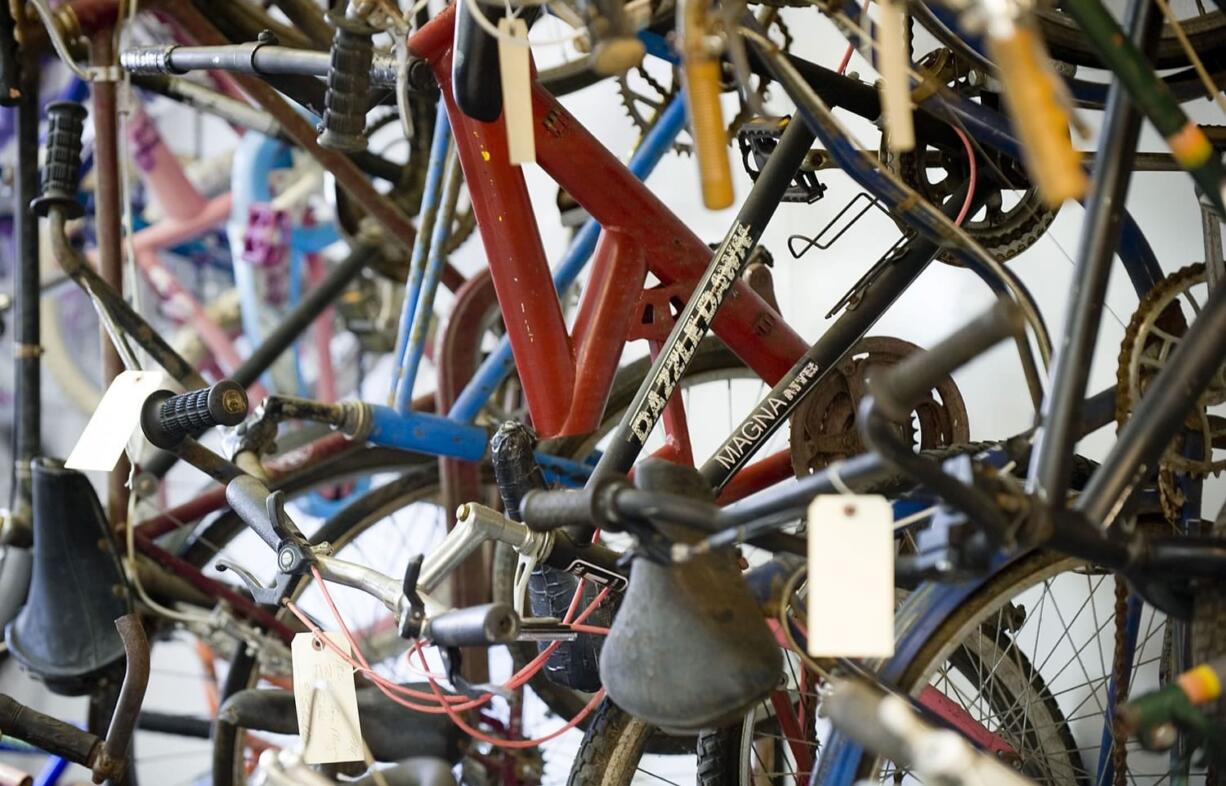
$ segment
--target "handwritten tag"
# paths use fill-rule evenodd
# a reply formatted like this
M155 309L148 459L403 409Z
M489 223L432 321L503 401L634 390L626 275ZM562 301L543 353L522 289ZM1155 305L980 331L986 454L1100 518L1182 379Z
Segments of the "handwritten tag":
M110 472L116 465L139 422L142 406L146 398L163 387L163 373L159 371L147 371L125 370L116 377L106 391L67 460L66 465L69 469Z
M335 651L315 640L313 633L300 633L294 637L291 646L294 694L300 736L303 740L303 760L307 765L364 760L364 746L361 739L355 686L352 669ZM325 633L346 654L350 653L348 642L338 634Z
M509 159L512 164L536 163L536 155L532 103L531 74L527 33L527 26L522 19L504 17L497 22L499 30L505 38L499 38L499 53L504 117L507 133Z
M894 650L894 548L892 507L885 497L870 495L826 495L817 497L810 506L808 514L808 650L811 655L830 657L878 657L892 655Z
M878 26L878 64L881 75L881 96L887 143L891 152L906 152L914 149L915 144L910 87L910 58L907 43L907 12L904 0L884 0L880 5L880 16Z

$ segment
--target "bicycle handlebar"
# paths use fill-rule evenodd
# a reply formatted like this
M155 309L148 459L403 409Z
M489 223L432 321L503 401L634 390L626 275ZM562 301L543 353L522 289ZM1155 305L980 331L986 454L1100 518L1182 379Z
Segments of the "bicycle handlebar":
M330 54L330 67L328 73L328 87L325 97L325 106L318 143L323 147L344 152L358 152L366 149L365 126L368 96L371 84L371 66L373 59L373 34L378 31L361 20L348 17L344 12L331 11L327 17L335 27Z
M961 511L986 532L993 545L1003 545L1008 537L1008 522L994 499L979 489L948 474L940 464L914 453L911 446L899 437L896 423L910 421L912 411L935 385L974 358L1010 336L1024 341L1024 319L1020 307L1012 301L1001 299L991 308L930 349L913 355L869 381L870 396L864 400L860 409L859 428L866 443L886 461L919 485L927 487L941 497L948 505Z
M931 389L959 368L1006 338L1024 336L1025 321L1021 310L1014 301L1001 299L989 309L928 350L911 354L894 366L875 375L870 386L875 404L886 417L895 420L905 420Z
M216 426L236 426L244 420L248 412L248 400L242 386L231 380L223 380L209 387L177 395L165 390L155 392L146 399L142 408L141 425L146 438L154 445L163 449L171 449L179 445L184 439Z
M264 76L289 75L324 77L332 72L332 57L329 52L305 50L259 42L213 46L156 45L132 47L124 50L120 56L120 65L132 74L161 75L183 75L195 70L219 70ZM386 89L396 84L396 60L388 54L372 52L369 64L369 86Z
M428 619L423 631L424 637L443 647L486 646L509 643L516 640L520 627L520 619L510 605L503 603L489 603L477 606L445 612Z
M96 783L122 775L126 768L129 745L136 725L148 682L150 668L148 640L139 619L130 613L114 621L124 648L126 659L125 673L118 700L105 739L26 706L6 695L0 695L0 727L6 735L29 743L45 751L91 769Z

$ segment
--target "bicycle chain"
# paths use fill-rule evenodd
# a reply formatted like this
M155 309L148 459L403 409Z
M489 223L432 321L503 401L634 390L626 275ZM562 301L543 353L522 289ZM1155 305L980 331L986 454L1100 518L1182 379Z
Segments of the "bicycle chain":
M1117 361L1117 391L1115 413L1118 431L1132 414L1144 393L1145 383L1164 366L1156 363L1146 377L1133 380L1131 371L1137 352L1143 353L1150 349L1147 333L1157 328L1167 335L1178 336L1188 328L1182 310L1170 308L1177 304L1179 294L1204 280L1205 268L1204 263L1195 263L1165 277L1145 294L1126 327ZM1160 459L1158 473L1158 485L1163 513L1170 521L1177 518L1186 499L1178 485L1178 477L1185 476L1199 479L1226 469L1226 459L1212 460L1212 445L1206 446L1206 459L1194 459L1181 455L1176 448L1179 440L1177 436ZM1217 388L1211 388L1194 407L1204 409L1208 404L1215 403L1226 391L1211 392Z
M998 186L999 177L988 177L995 172L986 171L981 156L977 189L989 192L981 218L967 216L962 228L994 257L1002 261L1014 258L1035 244L1054 221L1056 211L1046 207L1020 165L993 160L1014 187ZM917 134L915 151L895 155L889 151L883 136L879 152L881 162L892 169L910 186L932 203L940 205L952 196L955 184L961 184L969 174L965 151L960 147L955 150L943 149L928 145L921 135ZM958 85L967 84L970 72L949 49L941 49L926 55L918 67L927 82ZM953 253L943 249L936 258L942 262L956 266L962 264ZM943 169L947 176L937 182L930 179L933 168ZM1020 193L1020 197L1009 207L1005 207L1005 194ZM939 163L935 168L928 158L933 151L939 156Z

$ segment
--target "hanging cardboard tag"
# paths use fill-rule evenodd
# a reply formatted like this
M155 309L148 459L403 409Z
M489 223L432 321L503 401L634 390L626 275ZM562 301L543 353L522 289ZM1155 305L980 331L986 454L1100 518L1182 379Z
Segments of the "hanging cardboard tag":
M352 668L334 651L317 640L313 633L300 633L294 637L291 646L294 694L300 736L303 741L303 761L308 764L360 761L364 759L364 747L361 739L355 686ZM348 642L338 634L325 633L346 654L350 653Z
M881 76L881 98L887 145L892 152L906 152L914 149L915 145L910 86L910 57L907 42L907 12L904 0L885 0L879 4L880 14L878 26L878 64Z
M499 39L499 58L503 104L503 112L507 133L509 159L512 164L519 165L536 162L530 67L527 27L522 19L504 17L498 21L498 27L504 38Z
M142 406L146 397L163 387L163 372L126 370L118 374L107 389L66 462L67 469L110 472L114 468L139 422Z
M826 495L815 498L808 511L808 650L811 655L829 657L879 657L892 655L894 647L894 545L892 508L887 498L871 495Z

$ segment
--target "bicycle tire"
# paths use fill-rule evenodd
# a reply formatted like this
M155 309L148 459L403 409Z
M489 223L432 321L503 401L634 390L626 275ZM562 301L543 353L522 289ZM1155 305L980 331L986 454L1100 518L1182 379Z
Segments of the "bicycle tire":
M568 786L629 786L637 770L637 765L646 749L648 741L652 735L651 727L622 710L606 698L591 718L568 780Z
M903 690L916 691L928 684L928 675L949 657L962 641L958 633L976 630L987 619L980 615L1009 603L1010 599L1048 579L1085 567L1082 561L1049 552L1033 552L1004 567L935 621L922 613L912 618L913 625L900 636L897 652L913 654L905 661L898 655L882 664L881 672L890 677L897 675L891 682ZM826 786L848 786L865 778L872 779L879 766L878 758L836 731L826 745L817 777ZM1048 730L1058 735L1057 744L1063 745L1070 756L1069 766L1075 769L1078 749L1057 702L1039 672L1031 672L1029 676L1046 712L1055 722ZM1074 771L1072 778L1061 783L1089 786L1087 777Z
M1103 68L1102 61L1080 27L1069 17L1055 9L1035 11L1039 26L1052 56L1062 61L1084 67ZM1220 11L1212 11L1193 18L1180 21L1196 53L1204 60L1217 60L1226 54L1226 14ZM1170 23L1165 23L1152 60L1157 69L1181 68L1189 66L1190 62Z
M1079 66L1102 69L1102 65L1096 53L1072 21L1058 13L1040 11L1038 19L1050 52L1055 59ZM1157 68L1162 69L1181 69L1173 74L1159 75L1180 102L1196 100L1204 97L1204 87L1192 71L1168 24L1164 30ZM995 68L985 54L975 49L924 5L913 6L915 19L944 46L955 52L967 62L978 68L990 71ZM1218 71L1217 64L1226 53L1226 45L1221 38L1226 35L1226 17L1220 12L1211 12L1219 17L1200 33L1197 51L1207 60L1211 73ZM1101 102L1086 104L1087 108L1102 108Z

